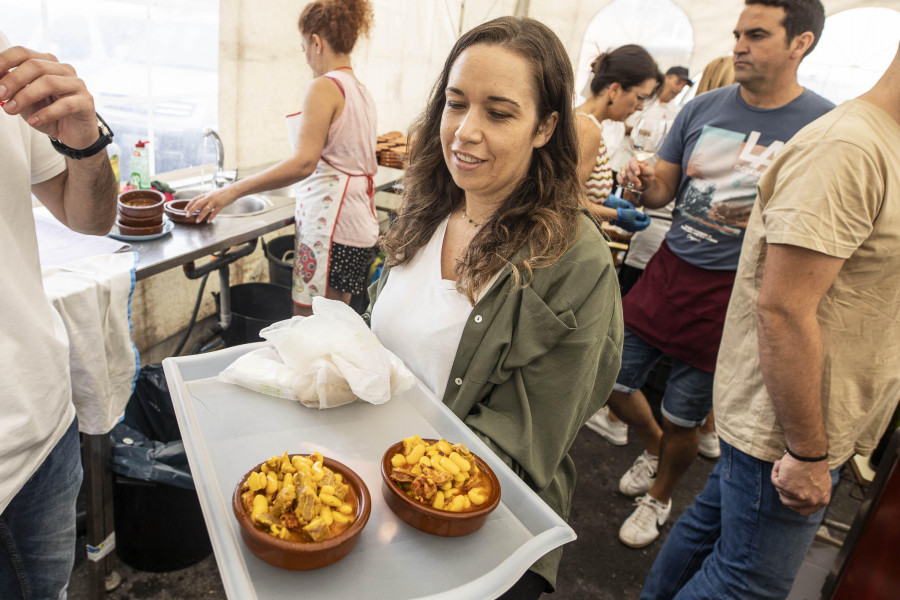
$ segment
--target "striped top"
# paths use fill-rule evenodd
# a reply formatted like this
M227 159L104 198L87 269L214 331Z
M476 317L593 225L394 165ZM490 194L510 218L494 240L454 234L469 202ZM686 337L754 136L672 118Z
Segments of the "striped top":
M606 146L603 140L602 133L602 126L593 115L585 113L576 112L577 115L588 118L601 132L600 140L598 150L592 170L585 184L587 197L592 202L596 204L601 204L605 201L612 191L614 183L613 180L613 175Z

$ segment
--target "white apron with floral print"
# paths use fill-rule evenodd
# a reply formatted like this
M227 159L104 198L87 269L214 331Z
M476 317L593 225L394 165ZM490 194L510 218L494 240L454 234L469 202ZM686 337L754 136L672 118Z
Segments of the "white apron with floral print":
M294 303L304 306L311 306L313 296L325 296L331 266L330 261L333 235L347 189L350 177L321 159L313 174L298 184L300 188L297 193L295 211L295 257L292 284L292 298Z

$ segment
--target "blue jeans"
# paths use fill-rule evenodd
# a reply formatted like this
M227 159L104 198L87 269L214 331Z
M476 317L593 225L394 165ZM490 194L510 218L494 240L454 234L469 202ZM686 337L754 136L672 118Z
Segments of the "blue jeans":
M671 369L661 407L662 414L672 423L683 428L692 428L701 426L705 421L713 405L713 374L701 370L673 357ZM650 372L664 353L625 327L621 366L613 390L631 395L639 390L645 383Z
M794 580L824 514L824 509L805 517L783 506L770 479L773 463L758 460L721 441L722 453L704 489L673 526L644 584L640 599L716 600L783 599L789 594ZM839 468L831 471L833 487L838 481Z
M76 546L76 500L82 479L82 470L77 422L76 418L69 428L39 468L17 494L0 516L0 597L4 600L54 600L66 597L66 589L74 562Z

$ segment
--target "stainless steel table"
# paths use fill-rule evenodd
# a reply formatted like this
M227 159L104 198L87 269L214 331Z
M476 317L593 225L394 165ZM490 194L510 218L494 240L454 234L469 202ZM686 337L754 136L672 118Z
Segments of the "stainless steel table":
M136 269L136 279L140 280L227 248L236 246L257 238L264 234L292 224L294 220L294 198L281 196L268 196L274 207L258 215L233 217L219 217L213 223L197 224L188 224L176 223L173 230L170 234L154 240L131 242L132 250L138 253L139 257Z
M404 173L404 170L379 165L377 174L374 178L376 192L384 191L390 188L402 178Z
M171 234L154 240L142 242L131 242L133 250L140 254L136 272L136 279L140 280L230 247L242 244L274 230L290 225L294 222L294 209L295 201L292 196L262 194L275 204L273 208L257 215L236 217L219 217L213 223L198 225L176 223ZM403 170L380 166L374 178L376 193L388 189L403 176Z
M402 199L400 194L391 191L395 184L400 181L404 173L403 170L386 167L379 167L379 174L384 180L380 185L376 177L376 189L374 197L374 203L377 210L382 211L391 215L399 210Z

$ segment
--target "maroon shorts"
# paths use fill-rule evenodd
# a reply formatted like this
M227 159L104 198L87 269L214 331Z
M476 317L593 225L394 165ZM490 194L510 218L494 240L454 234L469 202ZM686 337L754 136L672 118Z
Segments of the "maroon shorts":
M627 328L656 348L703 371L714 373L725 317L735 277L735 271L716 271L699 268L677 257L664 242L648 263L642 275L623 299L624 322Z

